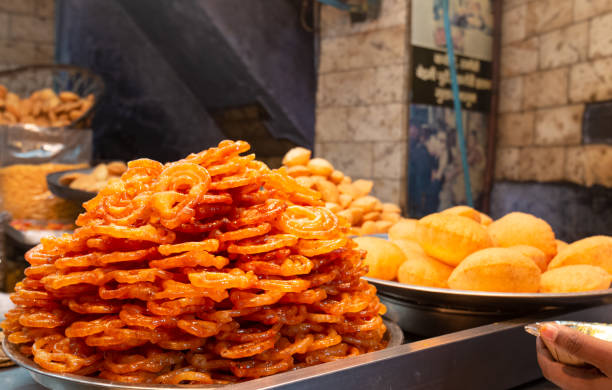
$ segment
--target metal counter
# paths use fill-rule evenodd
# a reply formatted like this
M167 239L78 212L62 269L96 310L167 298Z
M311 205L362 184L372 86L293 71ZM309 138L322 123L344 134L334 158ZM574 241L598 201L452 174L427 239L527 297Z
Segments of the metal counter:
M612 322L612 304L568 312L552 312L492 324L454 333L413 342L396 347L352 358L250 381L232 386L231 390L277 389L405 389L409 388L428 389L507 389L530 383L541 377L535 354L535 339L523 330L524 324L544 320L566 320ZM31 390L42 389L31 380L27 380L25 370L18 368L0 370L0 387L8 389ZM527 387L533 389L541 387L537 385ZM542 383L542 388L549 388L546 383Z

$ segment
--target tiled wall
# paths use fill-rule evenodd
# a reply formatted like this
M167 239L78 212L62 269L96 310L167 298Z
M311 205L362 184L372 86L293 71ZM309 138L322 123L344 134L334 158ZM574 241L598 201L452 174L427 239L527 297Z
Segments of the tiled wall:
M0 68L5 68L10 66L45 63L52 63L54 59L55 38L54 17L55 0L0 0Z
M612 100L612 0L503 0L501 76L496 169L496 179L518 181L566 181L589 186L596 184L612 187L612 145L583 143L583 114L587 103Z
M327 158L336 168L355 179L360 178L375 180L373 193L384 201L388 201L403 205L405 198L406 178L408 61L409 28L407 23L411 0L383 0L380 16L375 20L351 24L349 14L329 6L321 6L321 34L317 97L315 151L316 156Z

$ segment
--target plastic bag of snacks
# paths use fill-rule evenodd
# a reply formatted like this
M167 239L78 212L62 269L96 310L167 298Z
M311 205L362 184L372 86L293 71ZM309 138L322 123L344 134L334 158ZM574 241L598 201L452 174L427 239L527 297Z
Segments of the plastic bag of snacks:
M9 212L13 218L43 220L73 220L78 213L80 205L55 197L47 188L46 177L48 173L86 167L92 153L92 130L81 130L58 128L40 128L34 125L16 125L14 126L0 126L0 210Z
M18 68L0 72L0 211L7 211L16 219L72 221L80 211L80 205L55 197L47 189L46 176L53 172L86 167L92 156L92 130L84 130L91 120L95 104L103 92L104 86L101 78L86 69L67 65L40 65Z
M43 127L89 128L96 105L104 91L104 84L101 78L89 70L71 65L31 65L23 67L0 71L0 125L27 124L32 124Z

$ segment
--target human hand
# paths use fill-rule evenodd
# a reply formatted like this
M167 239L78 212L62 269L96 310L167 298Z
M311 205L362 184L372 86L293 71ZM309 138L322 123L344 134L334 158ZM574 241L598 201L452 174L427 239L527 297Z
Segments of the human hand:
M612 389L612 342L601 340L566 327L553 324L546 324L541 329L540 337L536 340L537 356L538 362L545 378L565 390L597 390ZM548 343L562 349L579 359L587 362L589 366L580 367L563 364L553 358L542 339Z

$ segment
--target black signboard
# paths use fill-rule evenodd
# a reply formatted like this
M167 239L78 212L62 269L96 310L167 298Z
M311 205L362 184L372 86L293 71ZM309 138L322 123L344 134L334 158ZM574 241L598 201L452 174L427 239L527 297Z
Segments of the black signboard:
M429 49L416 46L412 46L412 103L452 107L454 102L451 88L450 71L446 52ZM491 77L492 71L491 62L462 56L456 54L456 61L457 77L460 89L460 100L464 109L486 112L490 110L491 84Z

